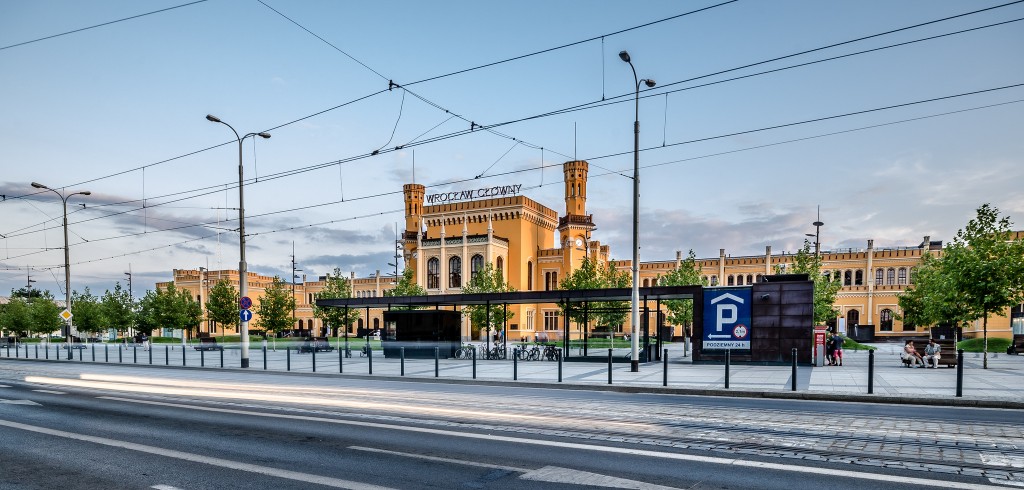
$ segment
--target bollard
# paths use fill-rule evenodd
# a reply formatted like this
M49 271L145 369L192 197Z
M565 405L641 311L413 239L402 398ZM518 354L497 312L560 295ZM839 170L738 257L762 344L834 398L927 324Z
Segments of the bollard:
M964 349L957 349L957 374L956 378L957 382L956 389L956 397L962 397L963 387L963 359Z
M663 386L666 387L668 386L668 348L663 349L662 361L663 361Z
M38 350L39 345L37 343L34 348L35 356L36 359L40 358L39 357L39 348ZM95 361L94 356L94 349L93 352L93 361Z
M439 348L435 346L434 350L435 358L435 378L439 378Z
M263 369L267 371L267 349L265 345L263 347L262 345L263 363Z
M518 380L518 370L517 366L518 360L518 348L514 348L513 353L513 380L516 381Z
M312 372L316 373L316 350L315 345L311 347L312 365Z
M477 378L476 351L476 347L475 345L471 347L472 353L472 378L475 379Z
M561 383L563 378L562 363L562 354L561 349L558 349L558 382Z
M148 360L150 365L154 364L153 363L153 347L151 343L147 345L149 346L147 350L148 354Z
M169 345L165 345L165 365L169 365Z
M868 364L868 394L873 394L874 367L874 349L869 350Z
M223 368L224 366L224 352L223 347L221 347L220 352L220 367Z
M290 346L289 346L287 347L286 348L286 371L290 371Z
M791 391L797 391L797 356L798 352L796 348L792 348L792 363L791 386Z
M49 360L49 353L48 346L44 346L44 355L45 359ZM10 353L8 346L8 358Z
M205 367L205 350L200 350L201 358L201 367Z
M79 361L82 362L83 360L83 350L85 349L77 349L79 353ZM26 358L28 358L28 347L26 344Z
M404 347L400 347L400 376L405 376L405 349Z
M610 347L608 350L608 384L611 385L613 381L612 367L613 363L613 351Z
M730 373L731 353L731 349L727 349L725 355L725 373L724 388L729 390L730 386Z
M339 357L339 374L343 374L344 350L340 348L338 349Z
M372 367L372 349L370 346L368 340L366 344L367 349L368 365L368 374L372 375L373 374Z
M133 345L133 364L137 364L137 345Z
M182 362L183 360L182 366L185 367L186 365L186 350L185 346L182 346Z
M95 352L95 344L93 344L92 347L91 352L92 362L94 362L96 361Z
M109 346L110 345L106 344L104 346L104 358L105 358L104 362L109 362Z
M123 356L122 351L119 347L118 350L118 363L122 363L123 361Z

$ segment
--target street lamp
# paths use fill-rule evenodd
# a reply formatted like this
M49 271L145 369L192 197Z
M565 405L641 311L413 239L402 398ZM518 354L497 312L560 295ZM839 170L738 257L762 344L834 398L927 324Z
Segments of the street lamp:
M65 195L54 189L33 181L30 185L35 188L49 190L55 193L61 198L63 205L64 254L65 258L65 285L66 301L65 306L70 312L71 304L70 273L70 267L68 238L67 199L75 195L91 196L91 191L80 191ZM68 318L63 329L65 339L68 344L68 360L72 359L71 336L72 320Z
M247 297L247 269L245 255L244 206L243 193L243 175L242 144L244 139L254 135L268 140L272 136L267 132L248 133L243 136L239 136L238 132L229 124L212 115L207 114L206 119L212 122L223 124L231 129L236 136L238 144L239 163L238 167L239 179L239 224L240 255L239 270L239 292L241 297ZM249 368L249 348L248 321L240 321L241 350L241 368Z
M634 74L635 86L634 158L633 191L633 247L632 270L631 317L631 372L639 372L639 341L638 337L639 329L639 245L638 231L639 227L639 94L641 83L652 89L657 83L651 79L638 79L629 54L624 50L619 53L620 59L629 64Z
M815 257L817 260L820 256L820 227L824 225L824 223L820 221L820 206L818 206L818 217L817 221L813 222L811 226L815 226L816 230L815 234L804 234L808 237L815 237Z

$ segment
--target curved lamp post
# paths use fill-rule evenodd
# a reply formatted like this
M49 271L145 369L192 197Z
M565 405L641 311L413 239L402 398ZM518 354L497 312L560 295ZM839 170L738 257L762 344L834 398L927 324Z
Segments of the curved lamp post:
M239 229L240 251L239 274L239 293L241 298L247 296L247 269L245 255L244 206L243 193L243 170L242 147L243 140L252 136L258 136L265 139L271 138L270 134L265 132L253 133L248 133L243 136L239 136L238 132L229 124L212 115L207 115L206 120L213 122L223 124L231 129L236 136L238 143L239 203ZM241 351L241 368L249 368L249 344L248 321L240 321Z
M75 195L80 195L87 196L91 195L91 191L80 191L71 193L66 195L52 188L36 182L32 182L31 186L35 188L49 190L58 195L62 201L63 205L64 256L65 258L65 287L66 299L65 308L71 311L70 267L68 237L67 205L67 199ZM63 331L65 339L68 344L68 360L72 359L71 336L72 321L70 318L65 324Z
M633 215L633 231L632 283L631 304L631 372L639 372L639 340L638 336L640 319L639 310L639 240L638 236L639 222L639 102L639 91L642 83L652 89L657 83L651 79L638 79L635 68L631 62L630 55L624 50L618 54L621 60L629 64L633 72L635 83L635 111L634 134Z

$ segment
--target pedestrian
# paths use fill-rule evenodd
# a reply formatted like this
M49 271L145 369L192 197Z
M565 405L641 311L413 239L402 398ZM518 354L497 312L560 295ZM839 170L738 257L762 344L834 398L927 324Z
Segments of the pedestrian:
M843 366L843 348L844 338L839 334L834 335L835 351L835 358L838 362L838 366Z
M925 349L924 363L926 367L938 368L938 364L941 357L941 347L936 343L934 339L930 339L928 344Z
M903 362L909 367L916 367L920 368L924 367L922 357L917 352L912 340L906 340L904 350L901 355Z
M825 348L826 360L826 364L832 366L836 365L836 347L835 336L832 334L828 334L826 341Z

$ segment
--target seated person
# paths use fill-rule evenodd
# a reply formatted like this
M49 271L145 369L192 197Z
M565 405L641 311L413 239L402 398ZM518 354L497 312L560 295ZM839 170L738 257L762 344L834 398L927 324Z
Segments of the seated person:
M905 344L904 350L901 356L904 362L905 362L911 367L924 367L922 357L917 352L912 340L907 340Z
M932 339L931 339L925 349L925 355L924 357L925 367L938 368L938 363L941 356L941 347Z

